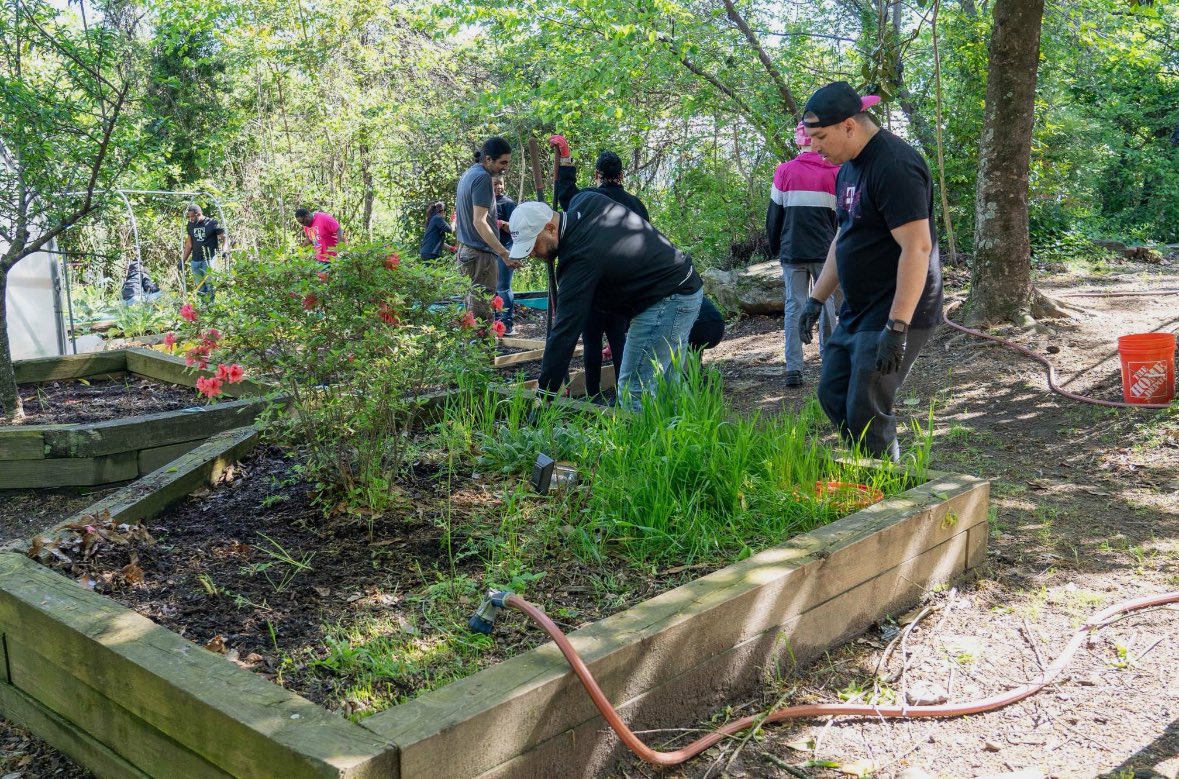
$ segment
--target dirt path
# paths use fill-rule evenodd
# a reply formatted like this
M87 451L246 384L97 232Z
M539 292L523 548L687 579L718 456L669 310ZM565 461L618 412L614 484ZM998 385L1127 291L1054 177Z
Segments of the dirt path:
M935 684L959 702L1002 691L1032 677L1053 658L1083 617L1124 599L1179 589L1179 414L1123 411L1083 405L1048 394L1040 366L1016 354L943 329L922 355L897 404L921 417L936 402L936 440L933 467L992 478L991 537L987 568L977 581L928 596L933 610L914 627L878 676L877 665L897 626L886 624L832 654L784 686L768 684L761 698L732 702L741 715L766 708L784 694L786 703L877 699L890 702L908 691ZM918 776L1171 777L1179 776L1179 624L1175 609L1130 617L1101 631L1080 652L1062 680L1037 696L996 713L952 721L811 721L769 728L764 737L745 746L730 765L734 747L718 748L681 770L661 772L633 763L619 775L685 777L737 776L796 777L877 776ZM1069 391L1120 400L1116 335L1176 328L1179 296L1149 297L1067 298L1088 311L1070 322L1051 323L1054 333L1005 335L1044 354L1050 345L1061 350L1052 356ZM781 387L780 320L747 320L712 356L745 406L771 412L803 402L813 391L813 383L799 391ZM1058 277L1040 283L1045 292L1064 294L1096 289L1124 292L1179 287L1173 275L1153 266L1125 267L1125 273L1094 278Z
M1128 412L1083 405L1047 394L1040 366L1014 353L942 330L924 351L898 403L922 419L936 402L934 467L993 479L991 533L987 568L977 581L929 595L930 613L916 623L878 676L875 669L897 626L875 629L780 685L768 683L762 697L732 702L732 713L744 715L784 698L787 703L897 697L924 684L943 687L956 702L1007 689L1031 677L1052 658L1083 617L1122 599L1179 588L1179 413ZM977 777L1027 770L1026 776L1177 777L1179 769L1179 609L1130 617L1101 631L1079 652L1066 677L1039 695L999 712L953 721L884 722L859 720L775 726L740 750L726 772L733 777L831 777L862 774L894 778L911 768L946 778ZM1178 297L1069 298L1089 311L1074 320L1052 325L1053 333L1009 335L1030 348L1061 350L1052 356L1068 389L1114 400L1120 395L1115 336L1176 327ZM782 387L781 318L744 319L707 359L723 370L731 396L744 408L770 413L806 402L814 391L813 379L799 390ZM1041 289L1062 293L1098 289L1120 292L1179 288L1179 277L1168 267L1124 264L1112 274L1091 277L1059 276L1041 281ZM720 777L734 751L732 745L715 749L684 768L661 772L633 762L620 768L617 776ZM35 761L19 766L8 758L0 759L0 774L20 770L23 777L81 777L42 747ZM0 746L13 743L20 733L0 731ZM820 766L822 762L839 763L846 771Z

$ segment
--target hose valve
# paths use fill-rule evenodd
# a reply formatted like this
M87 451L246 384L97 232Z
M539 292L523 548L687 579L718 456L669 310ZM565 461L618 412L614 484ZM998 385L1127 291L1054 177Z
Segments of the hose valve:
M469 630L486 635L492 634L495 621L501 611L505 606L505 599L512 594L507 591L501 591L489 590L487 594L476 611L471 617L468 623Z

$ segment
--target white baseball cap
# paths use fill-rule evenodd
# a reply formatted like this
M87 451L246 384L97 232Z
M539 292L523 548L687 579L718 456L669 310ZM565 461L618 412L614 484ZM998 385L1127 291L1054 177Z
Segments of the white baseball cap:
M514 210L509 221L509 227L513 243L510 252L509 259L521 259L528 256L532 251L537 237L547 223L552 219L554 212L550 207L540 201L530 201L519 204Z

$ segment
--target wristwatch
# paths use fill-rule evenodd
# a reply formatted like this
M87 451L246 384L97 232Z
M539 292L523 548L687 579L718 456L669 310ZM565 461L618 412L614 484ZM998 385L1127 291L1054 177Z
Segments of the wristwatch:
M909 324L900 320L895 319L891 319L886 322L886 329L899 333L907 333L909 328Z

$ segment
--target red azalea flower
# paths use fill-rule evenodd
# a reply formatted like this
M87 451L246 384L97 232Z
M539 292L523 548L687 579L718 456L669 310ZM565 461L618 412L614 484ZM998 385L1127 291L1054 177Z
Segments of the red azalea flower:
M316 307L318 303L318 297L313 293L309 293L302 299L301 304L305 310L310 310Z
M177 342L176 336L174 332L167 332L164 337L163 342L166 348L171 352Z
M216 378L223 381L228 381L229 375L229 368L230 367L223 363L217 365Z
M211 399L222 393L222 379L215 377L208 378L202 377L196 381L196 388L200 394L205 396Z
M205 331L204 338L207 342L215 344L217 342L221 339L222 335L220 331L214 328L210 328Z
M391 308L387 303L383 302L379 306L378 313L378 317L387 324L394 325L400 323L395 309Z
M504 306L504 301L502 297L496 294L491 300L491 305L494 311L502 311Z
M241 382L244 378L244 369L238 364L233 364L229 366L228 373L228 382L232 384Z
M324 272L321 272L317 274L318 279L322 282L326 282L328 278L328 274Z
M182 318L190 322L195 322L197 319L197 312L191 303L186 303L181 306L179 313Z
M385 262L385 267L388 269L394 269L398 267L401 261L401 259L398 253L394 252L388 256Z
M476 323L475 317L471 311L466 311L458 324L464 329L469 329L474 327Z
M506 331L506 327L502 321L495 321L492 327L496 337L502 338Z

